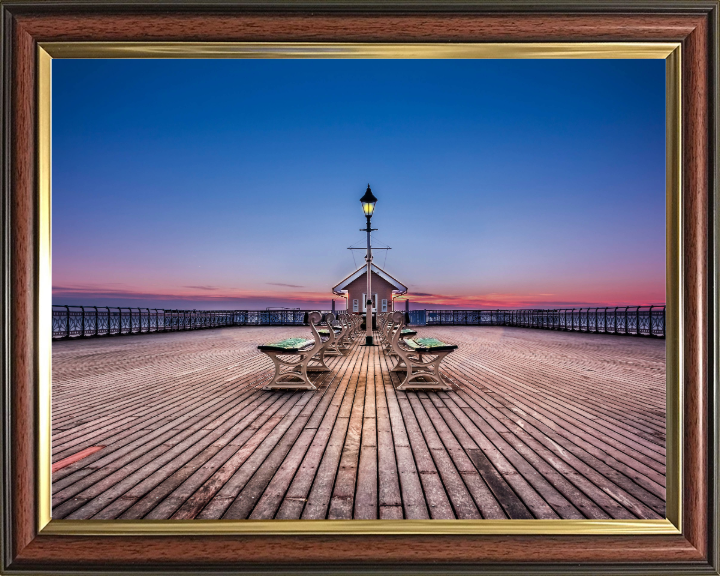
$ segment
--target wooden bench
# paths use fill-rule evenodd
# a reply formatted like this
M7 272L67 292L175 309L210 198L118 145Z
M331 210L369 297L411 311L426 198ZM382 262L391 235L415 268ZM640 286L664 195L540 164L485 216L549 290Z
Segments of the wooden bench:
M342 324L347 327L347 331L345 335L345 343L349 346L358 335L361 323L362 323L362 317L357 314L351 314L346 311L339 314L339 318Z
M393 323L396 327L392 336L391 345L393 350L399 357L397 364L393 367L392 372L405 372L405 377L403 381L397 388L398 390L419 389L446 390L452 389L443 379L440 373L440 364L447 355L457 349L457 345L448 344L434 338L404 338L402 331L405 324L405 315L401 312L394 312L392 318Z
M275 373L270 383L263 390L288 389L316 390L316 386L309 380L307 372L327 372L331 369L325 364L324 356L329 340L323 340L316 327L322 318L320 312L311 312L308 316L308 322L310 326L313 338L301 337L287 338L283 340L258 346L258 350L268 355L274 363ZM327 323L331 326L335 319L330 313L327 318Z
M326 316L326 328L317 330L321 337L328 339L323 350L323 354L329 356L335 356L342 355L342 351L348 349L349 345L345 342L349 331L349 326L342 321L339 314L338 318L341 326L334 326L335 318L332 313Z
M391 311L387 313L381 313L378 317L378 325L380 337L380 341L384 352L390 355L397 355L392 348L392 338L396 329L398 329L398 325L392 319L393 314ZM409 328L401 327L401 338L405 338L417 335L417 331Z

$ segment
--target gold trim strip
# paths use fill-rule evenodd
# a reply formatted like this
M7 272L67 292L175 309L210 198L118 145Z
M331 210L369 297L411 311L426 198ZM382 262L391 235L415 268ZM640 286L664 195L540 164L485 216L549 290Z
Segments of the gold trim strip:
M38 184L39 217L38 320L38 529L45 535L173 535L252 534L256 535L463 534L519 535L524 534L609 535L680 534L682 513L682 370L681 163L681 56L680 43L423 44L237 43L130 43L63 42L40 44L38 48ZM544 58L549 59L608 58L666 59L667 159L667 341L667 520L463 520L285 521L237 521L51 520L51 133L51 61L52 57L61 58L455 58Z
M467 43L445 44L315 43L228 43L214 42L206 43L166 42L151 43L133 42L46 42L40 44L52 57L59 58L293 58L332 59L336 58L437 59L472 59L481 58L504 59L665 59L678 47L680 43L638 43L624 42L592 43Z
M683 341L683 315L682 216L681 79L681 47L679 46L666 60L666 257L666 383L666 516L678 529L682 531L682 475L683 399L684 394L682 345Z
M108 521L92 520L53 520L41 533L51 535L133 535L137 536L160 535L388 535L396 534L411 535L431 534L442 535L482 534L509 535L535 534L556 535L612 535L629 534L638 535L679 534L677 528L668 520L494 520L309 520L190 520L186 521L170 520L112 520Z
M51 58L45 50L38 49L37 69L38 73L38 96L37 137L38 141L37 170L39 191L38 214L38 322L37 336L39 340L37 350L38 438L37 468L38 474L38 529L40 530L51 521L51 369L52 354L51 345L52 335L51 214Z

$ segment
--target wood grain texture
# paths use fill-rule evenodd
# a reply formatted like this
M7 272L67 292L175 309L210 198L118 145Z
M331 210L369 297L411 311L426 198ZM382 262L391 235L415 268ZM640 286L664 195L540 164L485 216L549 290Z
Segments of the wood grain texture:
M384 14L324 14L320 12L311 14L278 13L274 14L233 13L217 15L177 14L94 15L90 14L62 15L21 15L17 17L18 26L40 41L136 40L195 41L305 41L442 42L563 41L655 41L684 38L697 28L702 18L696 15L651 15L639 17L625 14L595 15L532 14L419 14L392 15Z
M708 51L707 24L704 20L688 37L684 45L683 70L683 148L684 244L684 312L685 318L684 363L685 407L684 469L685 495L683 503L684 531L689 541L705 556L708 551L708 431L708 279L708 238L707 217L709 201L708 156L709 125L708 92Z
M200 564L207 569L244 565L258 567L301 565L309 572L340 566L357 566L390 565L418 571L428 568L427 563L473 564L494 563L664 563L665 571L672 562L700 562L703 556L681 536L610 537L556 536L426 536L400 537L377 536L355 537L310 536L276 537L189 537L180 539L169 537L41 537L32 542L23 552L16 566L29 568L38 566L99 567L107 570L113 564L143 564L151 566L187 567Z
M13 511L13 552L17 554L30 543L36 534L35 477L35 398L34 394L35 350L34 338L35 296L35 227L36 206L34 190L35 180L35 48L32 36L14 27L12 38L12 48L15 56L12 69L13 77L12 142L11 199L10 210L12 221L10 247L10 296L12 303L10 315L11 345L11 396L12 426L11 431Z
M102 13L89 5L74 9L16 10L3 5L6 21L3 57L11 59L12 80L4 82L4 101L12 100L3 146L10 149L10 188L4 187L10 209L10 243L2 247L10 264L9 294L4 294L9 309L11 348L11 428L10 449L13 461L11 489L11 546L8 552L13 568L109 566L136 563L155 566L212 567L245 564L249 566L304 564L312 572L313 566L346 565L426 566L430 563L592 563L663 562L707 572L714 570L707 563L710 535L708 471L712 463L708 458L708 344L708 317L713 314L708 273L708 234L709 194L716 184L708 154L713 123L712 105L717 97L709 88L716 63L717 32L709 23L716 18L717 4L674 4L663 12L609 14L599 7L597 14L516 14L350 13L178 13L169 8L161 14ZM34 42L45 40L150 40L198 41L516 41L647 40L683 42L684 201L685 297L685 465L684 536L656 537L383 537L130 538L35 537L33 380L34 374L34 157ZM388 402L388 426L403 411ZM393 506L385 506L389 515L397 512Z

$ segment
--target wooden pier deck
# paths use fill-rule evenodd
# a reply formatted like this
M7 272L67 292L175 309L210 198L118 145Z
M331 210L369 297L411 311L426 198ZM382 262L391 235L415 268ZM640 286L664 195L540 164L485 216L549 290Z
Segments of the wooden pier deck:
M334 372L316 375L317 392L263 392L260 387L271 378L272 362L256 350L257 344L309 332L307 327L238 327L189 332L62 341L53 343L53 517L76 519L259 519L646 518L665 517L665 341L651 339L497 327L420 327L420 336L434 336L461 346L443 365L454 390L447 392L396 392L397 376L388 371L389 360L379 349L356 346L342 357L329 359Z

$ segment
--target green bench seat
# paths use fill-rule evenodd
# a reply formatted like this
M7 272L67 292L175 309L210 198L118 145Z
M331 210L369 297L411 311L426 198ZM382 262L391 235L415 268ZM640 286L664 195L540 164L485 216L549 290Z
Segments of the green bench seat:
M328 336L329 334L329 329L325 328L321 329L318 329L318 333L322 336ZM341 329L336 327L334 327L334 331L336 334L341 331Z
M281 341L265 344L258 346L258 349L262 351L283 351L289 353L297 353L306 348L314 344L314 340L305 338L288 338Z
M404 341L407 345L415 351L421 353L427 353L449 351L457 349L458 345L453 345L447 344L434 338L417 338L415 339L405 338Z
M401 335L405 335L412 336L417 334L417 331L413 330L409 328L405 328L401 330Z

